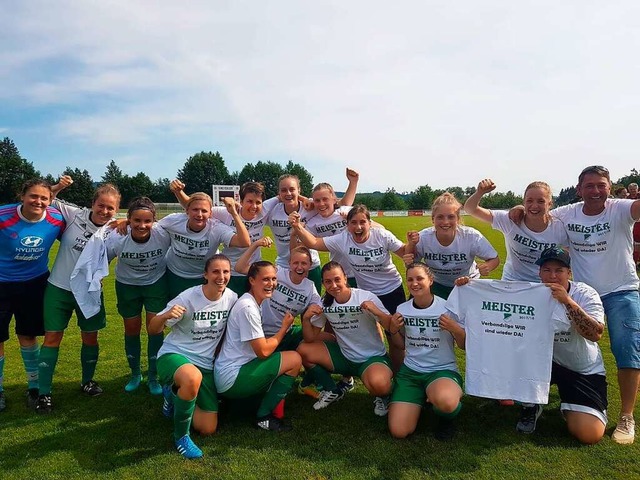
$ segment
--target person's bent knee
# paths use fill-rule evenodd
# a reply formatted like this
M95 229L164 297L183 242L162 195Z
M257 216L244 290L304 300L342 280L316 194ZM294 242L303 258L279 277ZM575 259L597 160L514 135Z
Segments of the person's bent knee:
M390 421L389 424L389 430L392 437L396 439L403 439L407 437L412 434L415 430L416 426L400 425Z
M217 430L217 420L214 422L210 422L205 425L194 426L194 431L195 429L197 433L202 436L209 436L215 434Z
M370 393L376 396L384 396L389 394L391 390L391 379L381 376L377 376L368 380L369 385Z
M581 443L587 445L593 445L599 442L603 438L605 431L605 426L599 422L590 425L573 426L569 423L568 427L570 434Z
M50 347L59 347L62 341L64 333L63 331L46 331L44 339L43 346Z
M98 331L93 331L95 332L82 332L81 335L82 343L87 346L96 346L98 343Z
M439 399L433 403L433 406L443 413L448 414L453 413L457 409L460 402L458 398L450 397L447 396Z

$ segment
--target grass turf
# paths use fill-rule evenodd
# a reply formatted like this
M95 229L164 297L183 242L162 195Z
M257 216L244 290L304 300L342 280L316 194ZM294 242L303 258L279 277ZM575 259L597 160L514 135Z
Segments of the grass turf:
M9 407L0 416L0 478L172 478L268 479L289 478L319 479L518 478L628 478L640 478L640 446L617 446L607 435L597 446L582 447L569 436L559 410L559 400L555 387L534 435L525 436L515 432L518 407L499 407L495 402L469 397L463 399L464 406L458 419L458 432L453 442L441 443L433 438L433 414L426 409L415 434L405 440L393 440L388 433L385 419L374 416L372 400L361 383L339 403L319 412L312 411L312 399L293 393L287 399L287 416L295 426L292 432L280 434L258 431L252 427L253 414L239 405L229 405L221 413L219 432L209 438L192 437L205 453L203 460L188 461L181 458L173 449L171 422L160 415L161 399L150 395L144 383L137 392L126 394L123 389L129 375L124 352L122 319L116 313L113 280L112 276L104 282L109 326L99 334L101 350L96 378L106 391L101 397L87 398L79 392L80 364L80 337L74 318L65 334L53 384L54 413L41 417L26 409L24 373L15 337L6 343L5 388ZM609 379L610 420L607 433L612 433L619 410L619 399L613 359L606 334L601 343ZM423 228L430 223L428 217L376 218L403 240L406 230ZM501 234L466 217L466 224L481 229L504 259L504 242ZM263 253L268 260L275 256L275 250ZM459 365L463 368L463 355L459 353ZM500 268L491 275L499 279ZM143 364L146 343L143 338ZM403 274L405 268L396 260Z

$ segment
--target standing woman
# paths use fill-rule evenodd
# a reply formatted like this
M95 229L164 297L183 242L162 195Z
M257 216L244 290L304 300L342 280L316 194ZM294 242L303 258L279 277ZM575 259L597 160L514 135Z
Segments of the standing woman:
M204 272L205 284L188 289L169 302L166 308L149 322L148 331L153 334L161 334L165 326L172 327L158 354L157 366L160 380L164 387L166 401L162 413L173 416L175 445L179 453L188 458L200 458L203 452L190 439L190 425L203 436L215 433L218 423L218 401L213 375L214 358L216 349L223 336L230 311L238 296L226 287L230 278L231 263L225 255L217 254L206 260Z
M61 234L65 227L64 219L60 212L51 207L52 193L50 185L43 180L35 179L27 182L23 185L20 196L20 203L0 206L0 279L0 412L6 408L6 401L3 389L4 351L4 344L9 338L9 327L12 316L16 316L15 330L19 343L28 383L27 404L28 408L34 408L38 399L38 366L39 348L36 337L44 334L43 306L48 274L48 254L54 242Z
M433 277L433 282L430 290L439 297L447 299L454 286L454 281L458 278L464 276L475 278L486 276L498 266L500 262L497 252L485 237L477 229L461 225L460 211L463 205L449 192L445 192L434 200L432 207L432 216L433 226L424 229L419 232L416 246L415 260L424 262L432 273ZM409 264L413 262L413 255L405 257ZM485 261L479 265L475 262L476 257Z
M202 192L198 192L191 195L186 203L186 213L179 213L171 214L161 219L158 224L170 234L171 246L167 255L167 259L169 298L174 298L183 291L193 286L202 284L202 272L205 260L215 253L221 243L226 247L248 247L251 242L246 228L233 204L226 206L236 225L235 229L216 220L211 219L212 200L210 196Z
M53 407L51 393L53 377L64 333L74 312L81 332L82 343L80 356L82 372L81 391L90 396L100 395L104 390L93 379L99 355L98 332L106 326L106 317L103 300L97 314L87 319L82 313L71 291L70 280L71 274L87 242L100 227L108 223L119 210L120 194L116 187L110 184L104 184L95 191L91 208L81 208L69 203L55 199L52 204L62 213L67 225L60 242L60 246L48 282L44 299L44 317L45 335L39 358L39 397L36 409L38 413L49 413ZM73 179L65 174L52 189L56 194L73 183Z
M493 228L502 232L505 238L507 255L502 274L502 280L540 282L539 269L535 263L544 249L555 246L568 246L568 239L562 222L553 219L549 212L552 205L552 196L550 186L544 182L536 181L527 186L524 193L524 221L518 224L509 219L508 211L491 210L478 206L483 195L495 190L496 186L491 179L485 179L479 182L476 192L467 199L464 209L467 213L480 220L491 224Z
M301 367L301 356L295 351L276 351L295 319L290 313L286 314L278 331L272 337L266 337L262 325L261 304L272 295L277 283L276 269L269 261L259 261L251 265L247 274L249 281L250 289L236 302L227 322L227 330L221 349L214 365L214 377L217 390L222 396L233 399L245 398L258 394L264 394L257 412L256 427L271 431L283 431L291 428L272 413L291 389Z
M389 333L391 316L377 297L368 291L350 287L343 269L339 263L331 261L322 266L322 277L325 294L322 308L313 311L317 314L311 318L306 314L302 322L305 342L298 348L306 371L323 390L313 408L319 410L342 398L346 392L330 377L332 373L360 377L367 390L376 397L374 403L374 413L379 416L386 416L388 396L391 392L393 373L383 340L378 329L378 322ZM321 330L328 321L331 325L337 342L320 341ZM396 343L395 336L391 334L391 341Z
M371 227L370 213L365 205L356 205L349 212L347 216L347 230L337 235L324 238L317 238L303 227L300 216L295 214L290 217L292 227L306 247L318 250L341 254L353 269L358 286L363 289L375 294L390 313L395 313L397 306L405 301L405 295L402 285L402 279L391 258L391 252L401 257L413 251L413 244L406 245L385 229ZM404 352L396 347L394 343L390 342L390 354L395 372L401 367Z
M431 292L433 276L429 268L423 262L409 264L406 274L407 285L413 298L399 306L391 321L390 332L403 339L406 351L404 362L397 375L389 409L388 424L391 435L395 438L404 438L415 431L422 410L426 402L431 403L439 420L436 426L436 439L447 440L454 435L454 425L452 421L461 410L462 378L458 371L454 349L454 341L463 350L465 345L465 330L451 318L446 316L445 301Z
M163 391L157 379L156 357L163 341L163 332L150 333L148 327L154 316L166 307L168 298L168 287L166 275L166 256L170 241L168 233L156 223L156 212L154 203L147 197L138 197L130 203L127 215L128 232L125 236L116 230L112 231L104 241L109 262L117 257L118 261L115 269L117 308L124 321L125 339L125 351L131 372L131 378L125 387L125 391L130 392L136 390L142 381L140 364L141 348L140 336L142 323L142 308L146 313L146 323L148 335L148 386L151 393L159 396Z

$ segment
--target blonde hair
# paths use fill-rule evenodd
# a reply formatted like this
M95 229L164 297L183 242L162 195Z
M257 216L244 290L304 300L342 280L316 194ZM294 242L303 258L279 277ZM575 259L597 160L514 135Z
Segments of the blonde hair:
M196 192L191 195L189 199L186 203L185 209L189 208L193 202L198 201L205 201L209 203L210 207L211 208L213 204L212 198L207 194L203 192Z
M547 199L551 208L553 200L551 188L546 182L540 181L535 181L526 186L523 198L523 202L525 201L527 193L530 189L536 188L540 189L544 192ZM551 215L547 212L545 215L544 219L547 224L552 221Z
M441 206L446 205L451 205L455 206L457 219L460 220L460 212L462 208L462 204L449 192L444 192L433 201L432 206L432 219L435 214L437 209Z
M96 202L101 195L112 196L116 198L118 207L121 199L121 194L116 186L110 183L105 183L97 188L94 193L92 201L92 205Z

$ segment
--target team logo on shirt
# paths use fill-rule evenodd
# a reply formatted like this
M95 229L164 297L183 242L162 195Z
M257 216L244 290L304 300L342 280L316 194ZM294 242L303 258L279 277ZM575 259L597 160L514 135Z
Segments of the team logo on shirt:
M491 311L501 312L505 314L504 319L509 318L512 314L516 314L530 316L532 317L535 316L535 307L530 305L526 305L507 303L502 302L482 301L481 309ZM507 313L509 317L506 316Z
M514 241L530 249L530 252L541 251L546 249L557 245L554 243L546 243L537 241L521 235L516 233L513 238Z
M44 242L43 238L36 236L26 236L20 240L21 245L25 247L32 248L38 247Z

